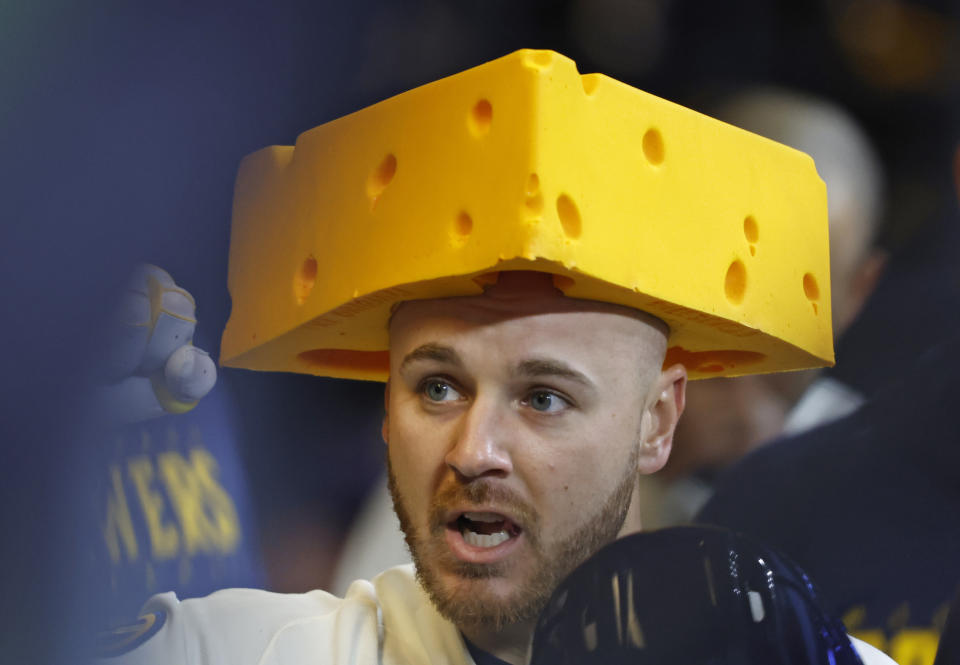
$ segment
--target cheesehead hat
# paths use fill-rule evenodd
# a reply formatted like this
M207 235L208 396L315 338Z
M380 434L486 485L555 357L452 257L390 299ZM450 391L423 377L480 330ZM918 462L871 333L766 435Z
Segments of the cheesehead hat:
M693 379L823 366L833 362L825 188L809 156L633 88L601 74L580 75L573 61L552 51L523 50L391 98L300 134L294 146L268 146L242 161L235 188L228 282L234 306L223 336L221 362L228 366L385 381L388 370L388 322L392 306L404 300L479 294L503 270L534 270L554 274L554 284L568 296L635 307L659 317L670 326L667 363L684 362Z

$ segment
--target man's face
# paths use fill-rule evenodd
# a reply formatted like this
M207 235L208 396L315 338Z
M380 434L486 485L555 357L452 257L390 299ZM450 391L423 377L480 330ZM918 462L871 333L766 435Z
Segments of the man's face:
M618 535L639 473L655 471L666 459L675 414L664 416L663 397L676 387L660 371L666 341L662 327L642 314L624 308L565 298L552 288L548 277L527 273L503 273L498 284L482 296L407 302L396 311L391 324L391 373L384 426L394 503L421 581L442 613L459 626L495 627L533 620L559 581L585 558Z

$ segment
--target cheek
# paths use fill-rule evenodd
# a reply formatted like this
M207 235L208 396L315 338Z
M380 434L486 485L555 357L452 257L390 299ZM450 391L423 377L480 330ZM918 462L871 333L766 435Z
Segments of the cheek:
M428 502L445 465L445 447L443 443L444 434L442 428L432 426L423 419L417 417L415 409L411 409L409 404L392 404L390 417L387 425L388 437L387 451L396 481L405 501L411 508L420 507Z
M393 418L389 426L389 434L388 453L392 470L400 484L402 489L407 489L406 485L417 476L412 471L426 462L424 453L418 444L418 437L415 431L405 425L401 419Z
M545 501L557 527L566 524L579 526L585 517L595 514L615 490L626 474L638 442L640 422L639 417L624 419L606 417L607 423L595 423L585 430L581 438L564 443L562 448L554 448L547 462L539 466L542 471L541 479L548 479L544 492L550 496Z
M580 525L585 516L594 514L598 508L609 496L623 476L626 461L622 461L620 455L612 455L602 442L596 440L574 447L567 456L556 450L551 461L539 467L542 471L533 482L538 485L543 507L542 513L545 523L564 532Z

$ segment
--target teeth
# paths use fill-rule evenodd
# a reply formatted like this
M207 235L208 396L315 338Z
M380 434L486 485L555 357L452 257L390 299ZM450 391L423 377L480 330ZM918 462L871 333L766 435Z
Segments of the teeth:
M462 515L471 521L486 522L495 522L504 521L504 517L493 513L477 512L466 512Z
M478 534L467 529L462 534L465 542L470 545L478 547L489 548L495 547L509 539L509 535L503 531L492 534Z

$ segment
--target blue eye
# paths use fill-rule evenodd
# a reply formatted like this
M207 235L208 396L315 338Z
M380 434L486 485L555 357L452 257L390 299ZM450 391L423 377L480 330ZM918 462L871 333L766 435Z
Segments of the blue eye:
M447 382L435 379L431 379L423 383L421 389L422 394L429 400L435 402L439 402L454 401L462 398L459 392Z
M570 406L569 402L555 393L541 390L533 392L524 402L534 410L545 413L556 413L566 409Z

